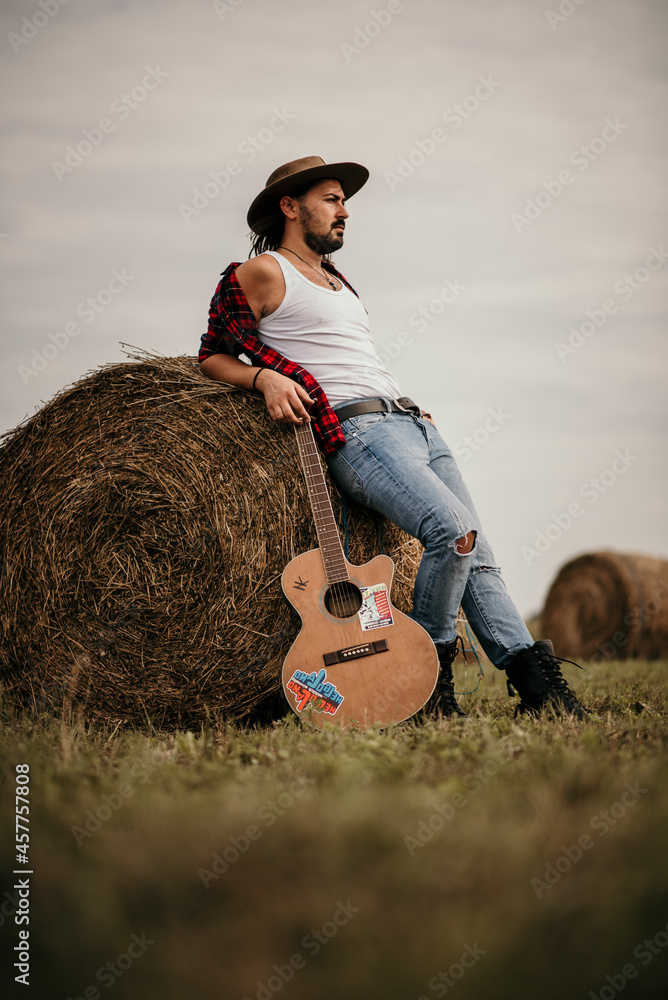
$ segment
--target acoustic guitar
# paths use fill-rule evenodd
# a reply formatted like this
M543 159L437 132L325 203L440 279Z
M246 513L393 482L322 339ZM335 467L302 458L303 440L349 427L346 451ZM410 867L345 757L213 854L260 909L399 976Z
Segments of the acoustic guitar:
M394 567L391 558L381 554L362 566L354 566L346 561L311 425L296 425L296 437L320 547L297 556L286 567L280 579L285 596L301 618L302 628L285 658L281 678L286 698L297 715L320 729L329 722L344 728L355 727L363 729L373 725L387 726L409 718L423 707L435 688L439 671L438 656L432 639L421 626L393 607L390 598Z

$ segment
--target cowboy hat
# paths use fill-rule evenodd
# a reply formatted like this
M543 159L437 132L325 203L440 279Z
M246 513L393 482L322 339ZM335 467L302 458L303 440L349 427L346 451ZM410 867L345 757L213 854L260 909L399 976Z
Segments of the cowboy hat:
M254 200L248 212L247 221L250 228L256 235L262 236L280 216L278 205L281 198L302 185L324 179L335 178L339 181L346 197L350 199L365 183L370 175L366 167L350 162L327 164L320 156L306 156L279 166L269 177L263 190Z

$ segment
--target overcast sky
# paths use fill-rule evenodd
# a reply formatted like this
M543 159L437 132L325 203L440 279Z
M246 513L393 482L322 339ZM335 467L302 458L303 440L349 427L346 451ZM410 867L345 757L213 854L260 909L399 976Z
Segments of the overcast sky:
M5 275L0 430L12 428L60 389L103 363L123 360L121 341L169 355L195 354L220 270L248 254L246 210L276 165L303 155L362 162L372 171L368 185L350 201L345 245L334 260L363 297L377 343L407 393L430 411L456 453L510 588L523 614L538 610L558 568L575 555L604 548L668 555L665 320L668 271L666 212L666 6L663 0L364 0L280 0L115 0L4 0L0 41L4 124L4 193L0 245Z

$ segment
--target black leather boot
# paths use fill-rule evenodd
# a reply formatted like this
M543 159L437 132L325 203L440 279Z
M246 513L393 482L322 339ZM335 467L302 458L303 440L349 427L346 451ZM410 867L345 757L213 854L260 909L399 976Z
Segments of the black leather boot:
M425 707L426 711L430 713L440 712L444 716L455 716L466 717L466 714L457 703L454 690L452 664L458 652L457 644L461 641L458 637L449 644L436 644L440 666L440 674L433 694Z
M521 699L516 709L516 714L528 713L537 716L545 706L550 706L557 714L570 714L579 719L585 719L589 712L578 700L562 676L560 666L562 662L574 662L556 656L550 640L539 640L531 647L516 655L506 669L508 680L508 692L511 697L516 692Z

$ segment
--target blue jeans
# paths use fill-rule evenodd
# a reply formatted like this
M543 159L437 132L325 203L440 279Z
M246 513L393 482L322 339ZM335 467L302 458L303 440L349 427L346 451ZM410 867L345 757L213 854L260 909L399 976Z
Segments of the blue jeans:
M509 595L453 455L431 422L415 414L386 412L357 415L342 422L347 444L327 458L328 468L338 488L358 502L376 510L422 543L424 552L417 575L411 617L424 627L437 645L451 642L456 636L457 613L461 604L470 626L491 662L502 670L516 654L533 645L534 641ZM456 543L471 531L477 532L472 552L459 554Z

